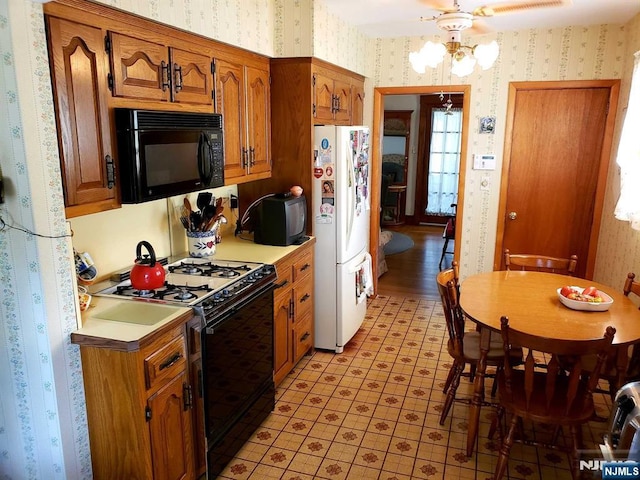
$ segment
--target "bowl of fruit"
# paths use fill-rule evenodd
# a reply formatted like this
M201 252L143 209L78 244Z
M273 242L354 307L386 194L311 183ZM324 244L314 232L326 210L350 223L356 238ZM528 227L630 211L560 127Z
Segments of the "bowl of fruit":
M591 311L607 311L613 303L613 299L608 295L595 287L591 286L585 288L576 286L565 286L557 289L557 294L561 303L567 307L574 310Z

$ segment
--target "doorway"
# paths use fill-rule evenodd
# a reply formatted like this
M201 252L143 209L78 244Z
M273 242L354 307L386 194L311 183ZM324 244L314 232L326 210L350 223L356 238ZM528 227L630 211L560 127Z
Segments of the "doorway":
M494 269L502 269L504 248L508 248L511 252L537 254L567 258L574 254L578 256L577 277L592 278L610 155L619 86L619 80L599 80L595 81L516 82L510 83L500 197Z
M470 85L451 85L449 86L378 87L374 91L373 113L371 147L371 185L381 186L383 121L384 113L384 96L389 95L424 95L444 93L461 94L463 99L463 110L462 125L460 175L458 179L458 200L459 208L456 222L461 223L462 213L462 207L464 200L464 190L469 122L468 114L470 106ZM379 246L380 226L380 215L371 215L370 245ZM378 262L380 248L370 248L372 258L374 291L378 292ZM379 212L381 201L381 192L379 187L371 190L371 207L373 212ZM459 239L457 238L454 245L454 259L459 259ZM456 232L461 232L460 225L457 225Z

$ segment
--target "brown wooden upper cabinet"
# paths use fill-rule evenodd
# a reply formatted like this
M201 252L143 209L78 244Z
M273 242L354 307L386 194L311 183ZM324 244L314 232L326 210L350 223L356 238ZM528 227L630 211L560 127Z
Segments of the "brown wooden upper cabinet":
M104 38L102 29L54 17L47 17L49 50L56 117L66 215L68 218L118 207L119 203L116 192L114 158L108 107L109 90L107 86L108 60L104 52Z
M195 104L212 105L213 80L212 75L213 64L211 56L160 43L154 41L113 32L109 32L107 48L110 54L113 96L160 101Z
M242 57L236 54L232 58L215 58L216 112L223 115L224 130L225 184L235 184L271 177L270 126L270 72L268 59L257 59L248 55L244 63Z
M334 124L346 125L351 123L351 86L350 81L334 77L321 71L315 71L313 75L314 101L314 116L317 124L327 123Z

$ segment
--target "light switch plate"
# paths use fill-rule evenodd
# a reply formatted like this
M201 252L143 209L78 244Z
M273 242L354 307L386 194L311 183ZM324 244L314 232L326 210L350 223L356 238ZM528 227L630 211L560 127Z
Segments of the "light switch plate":
M473 168L476 170L496 170L496 156L493 154L473 154Z

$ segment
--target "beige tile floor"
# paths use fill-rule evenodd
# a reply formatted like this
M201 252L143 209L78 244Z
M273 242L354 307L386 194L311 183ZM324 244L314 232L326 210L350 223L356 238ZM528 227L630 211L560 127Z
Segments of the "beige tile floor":
M428 300L382 296L370 301L363 326L342 354L320 351L304 358L277 389L275 409L218 478L223 479L274 479L293 480L326 479L336 480L491 479L497 459L497 444L486 437L494 410L483 406L479 438L474 455L467 458L465 451L467 432L467 404L455 402L443 427L439 425L439 416L444 400L442 386L451 364L446 349L446 329L440 303ZM571 479L566 454L516 443L511 452L507 479ZM585 448L595 448L605 428L605 423L591 422L583 428ZM611 401L604 395L596 394L599 416L608 416ZM470 397L471 383L464 377L458 390L458 398Z

